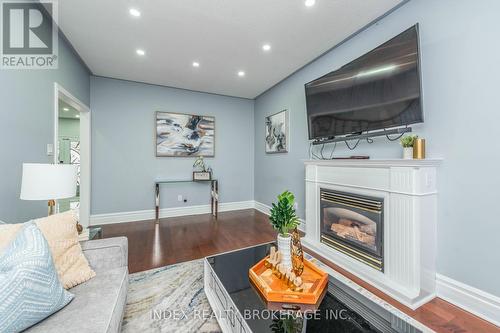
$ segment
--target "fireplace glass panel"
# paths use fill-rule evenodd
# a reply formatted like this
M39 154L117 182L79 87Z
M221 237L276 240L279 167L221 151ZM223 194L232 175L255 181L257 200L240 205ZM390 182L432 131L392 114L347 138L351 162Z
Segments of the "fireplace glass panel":
M377 269L382 269L383 262L383 204L384 202L382 198L378 198L347 193L325 189L321 189L321 228L322 242L336 249L361 261L365 261L371 265L375 265Z

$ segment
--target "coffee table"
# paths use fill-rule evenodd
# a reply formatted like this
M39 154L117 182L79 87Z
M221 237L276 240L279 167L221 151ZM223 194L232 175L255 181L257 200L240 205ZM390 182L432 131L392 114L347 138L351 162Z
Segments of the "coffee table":
M223 332L246 333L254 332L258 333L271 332L376 332L401 332L408 333L433 331L363 289L347 280L327 266L319 265L330 275L328 289L317 310L304 313L288 310L276 311L268 310L266 304L258 292L253 286L248 277L248 270L260 260L269 253L270 246L276 246L273 242L204 258L204 282L206 295ZM285 304L284 308L293 310L293 304ZM309 259L314 261L315 259L306 254Z

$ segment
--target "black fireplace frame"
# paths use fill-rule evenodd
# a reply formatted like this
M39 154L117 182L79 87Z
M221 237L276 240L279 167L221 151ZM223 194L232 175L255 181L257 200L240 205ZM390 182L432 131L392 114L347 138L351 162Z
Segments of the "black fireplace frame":
M321 226L320 228L321 242L343 253L369 265L374 268L383 272L384 270L384 244L383 240L384 230L384 198L363 195L324 188L320 188L320 220ZM337 236L332 232L328 232L324 231L324 208L331 207L331 205L327 205L322 198L322 193L325 192L337 195L354 197L362 199L376 201L381 203L380 219L380 223L377 223L376 238L375 243L378 251L372 250L367 247L364 247L351 240ZM349 251L349 249L340 249L327 238L332 238L337 242L345 246L353 248L355 251ZM372 265L359 257L364 257L366 256L377 261L380 261L380 265ZM363 209L356 207L348 207L356 212ZM357 252L363 253L360 255L355 253ZM341 208L342 203L338 204Z

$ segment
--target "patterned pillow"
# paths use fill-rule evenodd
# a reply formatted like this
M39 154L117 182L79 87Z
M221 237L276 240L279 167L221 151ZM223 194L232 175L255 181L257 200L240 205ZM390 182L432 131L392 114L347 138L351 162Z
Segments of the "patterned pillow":
M0 258L0 332L19 332L35 324L64 307L75 297L65 290L59 281L49 247L42 233L34 223L26 223L6 249Z

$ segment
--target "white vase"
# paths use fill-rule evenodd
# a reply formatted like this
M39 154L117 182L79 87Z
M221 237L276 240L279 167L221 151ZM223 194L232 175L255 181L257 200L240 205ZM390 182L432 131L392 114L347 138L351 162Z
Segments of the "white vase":
M403 150L403 159L413 159L413 147L404 147Z
M291 255L291 237L288 233L285 237L280 234L279 233L277 238L278 246L278 251L280 251L281 255L281 262L288 270L288 268L292 268Z

